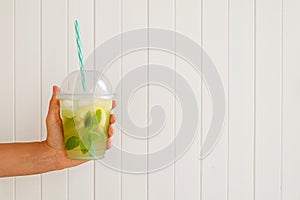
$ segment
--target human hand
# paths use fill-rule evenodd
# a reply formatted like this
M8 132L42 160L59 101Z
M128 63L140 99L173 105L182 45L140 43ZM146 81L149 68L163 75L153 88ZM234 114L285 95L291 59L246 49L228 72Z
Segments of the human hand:
M78 165L87 161L88 160L73 160L68 158L67 155L65 148L63 132L62 121L60 115L60 103L56 96L59 91L59 89L57 86L53 86L53 92L52 97L50 101L48 113L46 120L47 132L47 137L46 141L42 142L49 148L49 150L53 152L55 156L54 157L57 169L62 169ZM114 134L114 130L112 125L115 121L116 119L115 115L112 114L110 117L110 124L108 129L108 133L107 148L110 148L112 144L111 136ZM113 100L113 108L115 107L115 103Z

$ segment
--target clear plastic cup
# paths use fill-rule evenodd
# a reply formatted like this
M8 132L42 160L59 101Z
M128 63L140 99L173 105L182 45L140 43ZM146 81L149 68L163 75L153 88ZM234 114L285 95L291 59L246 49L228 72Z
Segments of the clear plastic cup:
M83 90L82 81L82 76L80 71L74 71L67 76L60 87L60 93L56 96L60 99L61 114L63 123L64 139L67 154L70 159L82 159L87 160L104 158L107 141L107 135L112 105L113 94L110 82L99 72L92 70L86 70L86 91Z

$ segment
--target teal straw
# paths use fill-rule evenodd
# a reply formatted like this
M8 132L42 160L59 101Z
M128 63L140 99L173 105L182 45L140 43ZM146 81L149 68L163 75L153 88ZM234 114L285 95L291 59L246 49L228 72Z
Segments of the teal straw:
M78 52L78 55L80 67L81 74L82 80L82 86L84 91L88 90L87 89L86 84L86 76L85 71L84 60L82 50L82 46L80 34L79 25L78 20L75 20L75 24L76 40Z

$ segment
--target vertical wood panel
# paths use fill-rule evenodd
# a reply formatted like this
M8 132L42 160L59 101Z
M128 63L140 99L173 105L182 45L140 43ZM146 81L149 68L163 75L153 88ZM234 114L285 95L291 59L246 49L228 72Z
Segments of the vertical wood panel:
M253 137L254 131L254 81L253 42L253 29L254 24L253 17L253 2L245 0L230 0L229 35L229 129L228 152L229 156L228 161L228 199L233 200L241 200L239 199L249 200L253 200L253 147L254 141Z
M190 86L196 98L199 114L198 127L195 139L189 149L175 164L175 199L185 199L196 200L200 199L201 187L201 173L200 168L202 160L200 158L201 123L201 90L202 92L201 83L201 77L193 67L192 65L177 57L176 60L176 73L181 75ZM195 0L192 1L176 0L176 31L179 33L184 35L194 41L200 46L201 44L201 1ZM180 107L176 106L176 133L178 133L180 126ZM176 79L176 89L177 91L181 86ZM176 150L176 145L182 141L178 141L175 145ZM201 56L201 52L199 52L199 57ZM181 119L182 121L187 119Z
M256 114L255 118L256 122L256 137L255 146L256 150L255 161L255 199L260 200L268 199L279 200L280 198L281 176L281 150L280 145L281 141L281 0L267 0L263 1L257 1L256 8Z
M160 86L149 84L149 115L153 106L161 106L165 113L165 125L159 133L155 136L148 138L149 144L149 154L153 153L165 148L166 146L174 141L174 133L175 129L174 124L175 115L174 108L175 96L166 89ZM157 199L174 199L174 165L171 165L166 168L153 172L148 175L148 199L156 200ZM174 0L160 1L162 0L151 0L149 3L149 28L156 28L174 30L175 22L175 5ZM168 67L173 73L169 74L173 82L168 89L175 91L175 83L174 74L175 70L174 63L174 55L160 52L156 50L149 50L149 61L150 65L149 80L155 79L158 74L151 70L151 64L157 64ZM159 161L153 159L149 161L149 167L153 166ZM174 157L174 144L173 149L168 156L172 158ZM149 131L149 135L151 136L157 133ZM152 36L150 33L149 37L149 41L151 41ZM156 121L158 119L153 118L152 121Z
M61 83L66 75L67 69L67 35L68 37L67 28L67 0L48 0L46 1L42 1L42 82L41 86L42 90L42 119L44 120L48 110L48 105L52 92L52 85ZM59 170L61 171L52 172L42 175L42 199L45 200L62 200L67 198L67 175L66 170ZM43 137L46 138L46 131L44 127L43 132Z
M121 174L104 166L99 162L89 162L76 168L43 174L16 178L16 199L83 199L148 199L199 199L228 199L233 200L268 199L280 199L280 188L282 183L282 199L297 200L300 196L298 188L299 184L298 134L297 120L300 109L298 105L300 98L298 91L300 80L297 74L299 63L298 55L300 43L299 39L300 29L298 24L300 3L290 0L284 1L283 14L283 69L281 69L281 23L281 1L257 1L256 53L254 51L254 30L253 1L229 0L229 57L227 57L228 18L227 1L213 0L203 0L203 47L215 63L221 75L226 92L229 86L229 116L220 139L214 151L203 161L199 160L199 144L205 137L212 113L208 91L203 87L203 139L199 134L191 148L175 165L156 173L144 175ZM34 0L26 1L16 0L15 10L16 32L14 45L14 8L13 1L1 0L0 5L0 20L3 30L0 34L2 69L4 75L1 80L0 90L5 96L1 101L1 109L5 115L0 119L3 123L0 136L0 142L13 142L14 78L14 59L16 68L15 77L16 140L21 141L40 140L41 120L43 129L43 139L46 135L44 119L47 114L52 85L61 83L67 73L78 68L78 64L73 25L75 17L80 21L85 57L98 45L119 32L147 27L147 1L135 0L123 1L123 10L121 11L121 0L104 1L54 0ZM200 43L201 33L201 2L176 0L176 30ZM173 15L174 1L162 1L150 1L150 26L171 29L175 28ZM147 124L147 89L143 88L132 101L137 104L128 106L134 121L142 126ZM116 130L113 144L133 153L147 153L147 142L123 135L121 140L121 130ZM146 64L147 58L146 52L136 52L123 58L123 75L138 66ZM192 71L186 70L189 66L180 59L176 59L177 72L189 80L195 92L199 81ZM0 179L0 199L14 199L14 183L13 178ZM163 132L160 139L149 139L150 152L173 137L174 130L170 127ZM150 62L173 66L174 62L172 56L162 55L150 52ZM107 72L114 86L122 76L120 68L122 62L118 61ZM155 102L156 88L150 89L150 105ZM256 64L256 101L254 93L254 64ZM165 96L171 107L175 107L169 96ZM283 134L281 137L281 112L283 119ZM256 153L254 162L254 134L256 130L255 149ZM197 101L201 103L201 94L198 90ZM281 94L283 97L283 106L281 111ZM255 100L257 104L254 117ZM256 63L252 60L256 54ZM253 165L255 162L255 179ZM42 38L39 37L42 27ZM94 42L94 26L96 34ZM121 13L123 18L121 28ZM127 111L127 107L120 110Z
M227 109L228 87L228 8L227 1L219 0L203 0L203 10L202 41L203 47L214 63L219 73L222 80L225 94L226 115L228 111ZM206 200L213 199L226 199L227 191L227 159L228 137L228 121L227 116L225 116L224 126L219 140L210 155L205 158L202 163L202 198ZM211 117L213 113L210 97L206 87L202 87L203 100L202 105L203 119L202 140L205 141L205 136L208 130Z
M95 1L95 47L96 49L112 37L121 33L121 0L113 0L109 1ZM117 200L121 199L121 173L110 168L104 165L106 158L110 159L112 155L110 150L107 150L105 154L105 159L101 160L95 162L95 199L97 200L106 199ZM118 60L110 66L108 68L104 75L109 79L115 89L121 78L121 62L122 61ZM115 129L115 133L112 139L114 147L121 148L121 131L116 127L119 127L121 123L120 120L120 116L117 116L117 122L116 122L119 126L114 125ZM119 153L115 159L118 163L117 168L121 169L120 162L121 164L121 153ZM100 70L98 55L96 50L95 58L96 66L96 70ZM121 52L121 42L118 46L114 46L115 49L107 49L110 51ZM121 106L121 102L117 102L118 110Z
M147 6L148 0L128 0L123 2L122 19L122 28L123 32L124 32L140 28L147 28L147 17L148 13ZM142 200L147 199L148 193L148 179L145 169L145 174L134 174L122 173L122 199L125 200L137 199ZM140 92L131 98L136 98L135 104L131 105L127 102L122 102L123 107L122 109L122 119L125 115L123 113L130 111L130 115L133 116L132 121L141 127L146 127L148 122L147 121L148 117L147 108L148 104L147 97L148 87L144 87L140 89ZM140 51L132 53L127 56L123 57L122 62L122 76L124 76L131 70L133 70L137 67L147 64L147 51ZM122 152L126 151L137 154L146 154L148 149L147 142L145 139L138 139L128 136L122 132ZM147 73L142 74L140 78L144 80L145 84L147 81ZM130 161L123 159L123 153L122 156L122 165L129 165ZM144 159L140 164L147 167L147 159ZM126 108L128 103L129 109ZM124 45L123 45L126 50L125 43ZM147 36L145 34L145 39Z
M1 69L3 76L1 77L0 92L5 95L1 102L1 109L4 114L1 117L2 124L0 138L1 143L4 142L10 142L14 140L13 128L14 122L13 123L14 116L13 114L14 110L14 103L13 105L14 96L14 48L13 50L14 44L14 6L13 2L9 0L5 0L0 2L0 22L3 28L1 33L0 42L2 47L0 50L0 57L3 63L2 64Z
M300 198L300 192L299 188L300 182L300 158L297 153L300 152L299 139L299 131L300 133L299 120L300 107L299 103L300 99L299 86L300 82L299 69L300 62L299 58L300 46L300 38L299 40L300 30L299 22L300 14L299 10L300 8L300 1L288 0L283 1L283 133L282 137L283 141L283 162L282 199L295 200Z
M85 59L94 48L94 0L83 1L77 0L69 0L68 9L68 39L68 73L69 73L75 70L79 70L79 63L77 53L76 39L74 27L74 23L76 19L78 20L80 27L83 55ZM80 199L90 200L94 199L94 161L90 161L74 168L69 169L68 178L68 193L69 199L74 200L82 200Z
M16 130L16 141L36 141L40 140L40 109L41 111L40 102L40 4L39 0L32 0L28 1L16 0L15 3L15 68L15 96L16 114L15 118ZM16 199L26 199L39 200L41 195L40 175L33 175L35 176L17 177L16 180Z
M3 113L0 118L1 126L0 143L8 142L12 142L14 139L14 5L13 1L9 0L0 1L0 23L2 27L2 30L0 34L0 43L2 47L0 49L0 58L2 62L1 70L3 75L0 82L0 91L3 96L1 100L0 109ZM14 178L2 178L0 181L0 199L13 200L14 198Z

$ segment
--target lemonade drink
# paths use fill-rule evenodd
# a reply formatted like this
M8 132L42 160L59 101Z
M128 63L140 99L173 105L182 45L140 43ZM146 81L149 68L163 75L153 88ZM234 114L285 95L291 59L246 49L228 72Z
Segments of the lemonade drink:
M92 98L90 99L77 99L79 100L71 99L60 99L61 105L62 116L64 135L65 146L67 151L68 157L72 159L99 159L103 158L105 153L107 140L107 134L109 123L110 117L110 113L112 106L112 99Z

